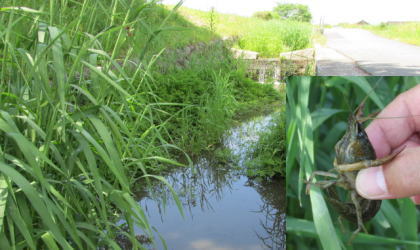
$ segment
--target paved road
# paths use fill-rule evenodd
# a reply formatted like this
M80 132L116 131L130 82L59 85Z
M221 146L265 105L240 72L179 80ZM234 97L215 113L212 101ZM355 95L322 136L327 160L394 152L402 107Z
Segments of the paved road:
M327 41L326 46L317 48L317 75L408 75L420 75L420 47L399 42L377 36L366 30L358 29L331 28L324 31Z

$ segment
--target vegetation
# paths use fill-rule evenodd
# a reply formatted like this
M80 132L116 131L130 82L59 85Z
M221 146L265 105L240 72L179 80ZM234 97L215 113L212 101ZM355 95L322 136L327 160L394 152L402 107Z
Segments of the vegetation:
M166 138L190 153L198 153L204 148L217 142L224 131L231 123L233 118L237 119L260 110L273 103L282 100L279 92L274 90L273 85L269 84L262 85L246 77L246 69L231 57L229 49L221 41L199 49L188 58L181 68L170 68L166 65L173 65L177 63L167 58L160 61L158 58L157 64L163 64L166 70L161 71L161 65L154 74L154 83L151 88L155 94L153 98L170 103L182 103L190 107L169 105L161 108L165 112L159 116L171 120L166 125L170 137ZM180 113L179 117L173 117L173 113Z
M274 8L273 12L281 19L297 21L302 22L310 22L312 18L312 16L309 10L309 7L305 5L301 4L295 4L287 3L285 4L279 4Z
M353 25L345 24L341 26L351 28L360 28L364 29L369 30L378 35L388 38L411 44L420 46L420 22L409 22L405 23L382 23L378 25Z
M125 238L135 250L145 241L154 242L152 228L141 208L132 197L132 184L140 182L149 183L149 179L165 180L157 174L164 168L184 165L172 159L179 155L188 160L186 152L199 150L216 140L218 136L228 125L241 103L266 103L269 98L260 102L245 97L255 98L261 94L250 93L258 89L254 83L237 84L244 75L237 72L237 66L222 43L198 46L185 57L185 50L179 49L198 42L209 41L219 37L206 28L194 26L183 18L157 5L152 1L133 0L77 1L40 1L5 0L0 12L0 155L0 249L72 249L99 249L107 247L118 249L119 239ZM272 88L262 87L261 93L267 94L274 101L280 98ZM142 228L146 236L135 235L134 226ZM181 204L174 194L181 212ZM118 226L118 219L126 222Z
M216 13L215 11L212 16L207 12L181 7L180 14L192 22L203 27L209 26L212 22L217 35L221 37L233 37L237 38L237 42L233 46L241 49L250 50L259 52L261 57L278 57L279 53L294 50L307 48L311 46L312 26L308 23L304 23L295 21L274 19L268 21L253 17L243 17L235 15Z
M324 33L324 29L328 27L318 25L314 27L312 42L315 44L319 44L323 46L325 46L327 42L327 39L323 33Z
M262 111L272 104L276 107L278 107L280 101L284 100L285 96L277 91L273 90L273 85L267 84L262 85L256 82L245 77L243 69L237 71L230 75L230 80L234 86L233 91L235 98L238 102L237 107L237 111L235 116L240 120L240 117L245 117ZM273 110L270 107L269 110Z
M258 18L265 20L270 20L274 18L273 13L270 11L258 11L253 14L253 17Z
M255 51L259 52L261 57L278 57L281 52L285 52L307 48L311 46L311 37L312 27L309 25L304 23L291 21L284 21L272 20L261 23L256 27L251 28L239 38L237 45L238 48L242 49Z
M254 177L270 178L278 176L284 176L285 172L286 147L285 140L286 133L285 130L285 103L282 103L278 115L274 118L274 122L265 133L261 134L259 140L255 146L251 159L248 163L247 175Z
M419 77L294 77L289 79L287 91L288 104L286 176L287 184L287 249L308 249L312 248L325 249L393 249L397 248L416 249L420 244L418 240L418 227L419 217L415 206L410 199L384 200L380 211L371 221L365 224L369 233L359 233L351 246L344 246L357 226L343 220L339 223L337 212L326 204L323 191L315 187L311 188L310 196L305 194L305 182L314 170L326 170L331 169L334 158L334 145L341 137L346 129L348 116L363 99L368 96L365 106L365 114L370 114L381 109L401 92L410 88L419 82ZM344 196L346 192L341 189L336 189Z

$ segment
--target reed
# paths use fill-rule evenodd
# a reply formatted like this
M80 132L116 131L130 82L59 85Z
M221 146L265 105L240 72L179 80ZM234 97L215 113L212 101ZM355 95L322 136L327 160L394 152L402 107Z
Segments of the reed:
M152 83L148 65L141 61L133 67L124 67L133 53L126 45L127 41L126 27L145 21L143 14L146 9L153 7L154 2L127 1L32 1L21 8L23 1L8 1L6 6L15 6L0 9L0 131L0 187L1 249L27 248L32 249L48 248L53 249L97 249L105 246L118 249L117 237L124 234L135 250L141 248L141 244L136 238L134 227L141 228L154 243L152 229L142 209L133 198L131 188L133 183L161 177L148 174L163 164L167 166L183 165L171 159L168 149L180 149L164 140L166 131L158 124L165 124L165 120L158 118L163 106L180 104L143 101L142 96L154 94L146 91ZM117 219L125 219L125 225L116 225ZM112 6L112 12L106 14L104 10L108 6ZM157 29L150 33L150 38L159 33ZM181 204L176 198L181 212Z

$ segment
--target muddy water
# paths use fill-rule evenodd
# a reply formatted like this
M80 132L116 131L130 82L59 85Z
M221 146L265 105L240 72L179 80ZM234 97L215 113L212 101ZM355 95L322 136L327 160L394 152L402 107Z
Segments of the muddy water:
M267 130L272 121L273 115L255 118L229 130L223 137L223 146L219 150L224 148L230 150L232 155L225 161L215 161L213 157L209 156L198 159L192 168L176 169L165 177L178 194L184 208L185 218L182 217L168 189L163 185L157 184L139 200L139 204L146 210L150 223L165 240L168 249L180 249L184 250L195 249L243 250L260 249L285 249L285 235L284 184L283 180L260 180L250 179L244 175L245 164L251 152L252 145L258 140L260 132ZM157 241L157 249L164 249L164 243ZM140 229L137 233L141 234Z

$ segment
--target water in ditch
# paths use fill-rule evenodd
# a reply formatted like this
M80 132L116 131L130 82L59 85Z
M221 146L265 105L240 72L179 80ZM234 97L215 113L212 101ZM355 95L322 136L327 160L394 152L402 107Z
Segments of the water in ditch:
M283 179L269 180L258 180L249 178L244 174L245 165L252 149L252 145L258 140L259 134L269 128L275 114L255 118L231 129L224 134L222 149L228 149L231 153L231 159L225 161L215 160L210 156L204 156L195 161L193 168L179 168L168 173L165 177L177 193L183 206L185 215L183 218L167 187L161 183L156 184L139 198L139 203L146 213L151 224L165 241L168 249L180 249L184 250L195 249L241 250L266 249L285 249L285 191ZM158 241L156 246L149 249L164 249L163 243ZM143 233L139 228L137 234Z

